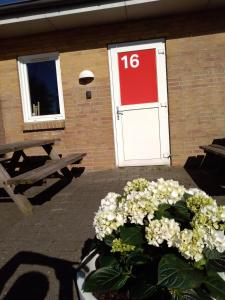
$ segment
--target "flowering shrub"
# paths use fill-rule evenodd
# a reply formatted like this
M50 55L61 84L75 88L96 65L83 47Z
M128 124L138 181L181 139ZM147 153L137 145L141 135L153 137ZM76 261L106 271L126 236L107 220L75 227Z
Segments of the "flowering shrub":
M225 270L225 206L218 206L215 200L199 189L186 189L176 181L159 179L155 182L150 182L145 179L140 178L129 182L125 185L123 195L109 193L101 202L100 207L94 218L94 226L96 233L95 248L99 255L95 271L85 280L84 291L102 293L119 291L126 292L127 298L137 300L148 299L205 300L210 299L225 300L225 282L222 275Z

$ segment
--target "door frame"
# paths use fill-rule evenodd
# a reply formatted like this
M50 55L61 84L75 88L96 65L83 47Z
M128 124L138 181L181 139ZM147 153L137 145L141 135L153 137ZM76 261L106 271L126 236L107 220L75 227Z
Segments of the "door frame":
M167 129L166 133L164 128L163 131L164 136L163 140L160 136L160 142L162 143L161 148L166 149L165 157L165 161L163 161L163 157L161 157L162 161L161 163L157 163L157 165L171 165L170 154L170 139L169 128L168 105L167 80L165 42L165 38L159 38L161 39L144 40L128 42L116 43L108 45L108 54L109 70L110 78L111 100L112 110L113 128L114 136L115 154L116 166L119 167L125 166L129 166L129 163L124 165L120 163L119 158L119 148L117 135L118 135L116 106L115 95L115 90L120 88L114 81L114 74L113 69L115 66L113 60L113 49L120 48L122 53L124 47L124 52L134 51L133 46L137 51L139 50L152 49L156 48L156 65L159 58L160 58L160 64L163 64L163 68L161 67L157 67L157 75L158 97L158 101L162 108L166 104L167 109L163 116L164 118L164 124L167 124ZM163 80L160 80L160 88L159 85L159 78L163 78ZM132 162L131 166L140 165L138 164L133 164ZM160 57L159 54L164 54L164 55ZM145 163L141 165L149 165ZM119 75L118 70L117 71L117 75ZM158 53L160 49L161 53ZM161 98L164 101L160 101ZM161 134L161 128L160 131Z

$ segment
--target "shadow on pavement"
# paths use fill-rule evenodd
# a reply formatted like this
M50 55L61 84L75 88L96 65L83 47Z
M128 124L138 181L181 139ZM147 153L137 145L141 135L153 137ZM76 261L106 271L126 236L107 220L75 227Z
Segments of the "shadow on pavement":
M72 177L67 177L69 178L63 177L62 177L54 183L43 190L35 196L29 199L33 206L34 205L41 205L46 202L51 200L52 197L58 193L65 187L74 179L72 178L77 178L81 176L83 173L85 169L84 167L75 167L71 169L71 171Z
M39 272L29 272L20 276L16 281L7 294L3 299L3 300L24 299L40 300L44 300L47 294L49 287L49 283L47 277L43 274Z
M211 154L207 153L207 154L188 158L184 166L185 169L200 189L204 190L208 194L211 196L225 196L225 159L216 155ZM225 139L215 139L211 144L217 144L225 146Z
M25 192L31 188L34 190L35 196L29 196L29 191L28 193L28 197L32 205L41 205L46 202L51 200L52 197L58 193L70 183L73 179L73 178L77 178L81 176L85 170L85 168L83 167L73 167L71 170L71 176L65 177L58 174L54 174L50 177L53 178L57 181L50 185L46 187L46 183L45 185L46 180L42 180L32 185L20 185L16 187L15 191L20 193L24 193ZM3 188L0 188L0 202L10 202L12 201ZM41 191L40 193L40 189L41 187ZM38 190L38 192L35 191L36 190Z
M15 273L19 266L24 265L32 265L45 266L50 268L54 270L57 279L59 284L58 300L74 300L74 290L76 274L76 268L73 266L78 263L73 262L48 256L33 252L26 252L24 251L17 254L1 268L0 273L0 296L8 281L16 275ZM40 300L45 299L49 289L49 281L47 275L40 272L31 270L31 272L26 272L17 278L15 278L15 282L5 296L0 299L7 300L16 300L20 299L27 300Z

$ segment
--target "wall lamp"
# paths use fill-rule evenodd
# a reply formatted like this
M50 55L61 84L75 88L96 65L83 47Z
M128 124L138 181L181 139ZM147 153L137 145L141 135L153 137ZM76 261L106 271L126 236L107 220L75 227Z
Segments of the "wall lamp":
M79 75L79 83L82 85L86 85L90 83L94 80L94 75L92 71L88 70L83 70ZM91 91L89 90L87 91L86 92L86 99L91 99L92 97Z

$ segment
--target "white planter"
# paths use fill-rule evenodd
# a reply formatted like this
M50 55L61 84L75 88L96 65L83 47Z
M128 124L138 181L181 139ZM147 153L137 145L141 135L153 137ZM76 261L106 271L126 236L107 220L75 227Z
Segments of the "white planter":
M84 292L82 289L83 284L85 280L85 279L89 274L91 272L94 270L95 270L95 262L98 256L98 254L97 254L87 263L86 263L84 268L78 272L77 273L77 286L80 299L81 300L97 300L97 298L93 296L93 294L88 292ZM87 258L85 257L82 262Z

